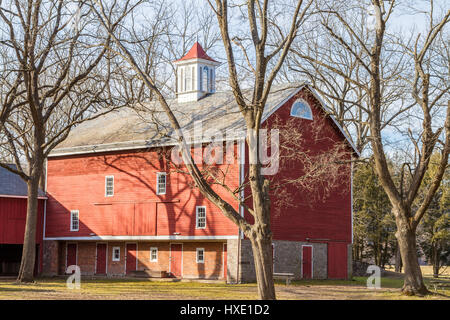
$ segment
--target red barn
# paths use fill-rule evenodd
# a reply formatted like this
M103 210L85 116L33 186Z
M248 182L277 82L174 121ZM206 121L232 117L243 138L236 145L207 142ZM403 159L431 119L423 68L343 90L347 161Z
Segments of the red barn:
M0 166L0 275L18 275L22 255L27 209L27 185L19 176ZM43 223L46 197L43 191L39 189L38 204L38 212L36 242L36 262L35 273L42 271L43 237ZM10 164L10 168L15 169L15 165Z
M49 274L63 274L67 266L75 264L80 267L82 274L123 275L145 270L154 275L166 275L185 278L226 279L230 282L255 281L253 261L250 243L226 217L196 189L189 175L173 166L177 155L174 149L176 143L166 117L157 103L148 103L145 113L136 114L135 110L123 109L81 124L49 155L47 170L47 191L48 199L45 230L45 250L44 273ZM303 201L309 195L293 193L294 204L273 215L272 222L275 272L293 272L296 278L347 278L351 267L352 214L351 169L348 165L348 179L344 179L335 194L326 201L311 203ZM201 169L206 167L207 155L216 157L209 144L212 138L226 146L227 162L214 164L216 169L226 173L223 178L228 188L233 191L244 182L246 177L248 151L245 142L245 125L231 92L215 92L215 69L219 64L205 53L197 42L186 56L175 62L177 69L177 98L169 102L183 129L185 135L192 138L192 142L200 146L194 153L194 161L199 160ZM274 85L267 102L262 126L270 130L275 119L296 119L292 130L305 130L306 147L319 152L329 147L316 142L304 128L318 126L333 144L348 140L338 124L328 116L319 98L307 84ZM214 189L243 215L247 214L230 193L218 185L213 185ZM300 174L301 170L295 167L280 168L274 179ZM349 140L348 149L354 150Z

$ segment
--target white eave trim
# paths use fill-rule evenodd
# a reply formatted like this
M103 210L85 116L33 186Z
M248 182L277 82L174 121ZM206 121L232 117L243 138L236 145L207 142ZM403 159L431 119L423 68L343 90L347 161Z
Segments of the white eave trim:
M296 90L283 100L274 107L267 115L262 118L261 123L265 122L269 117L273 114L288 101L297 94L298 94L299 91L305 87L304 83L303 85L299 86ZM286 90L290 89L288 88L284 89Z
M222 236L187 236L174 235L170 236L99 236L77 237L45 237L44 240L60 240L73 241L80 240L78 241L85 240L104 240L102 241L111 240L125 241L138 240L219 240L238 239L238 235Z
M60 157L76 155L89 154L101 153L118 151L122 151L142 149L157 148L159 147L174 146L178 144L174 142L161 143L149 144L144 140L139 141L134 141L118 142L113 145L123 144L142 143L131 146L127 145L123 146L112 147L107 147L109 144L89 145L79 147L65 148L61 148L61 150L66 150L68 151L55 152L49 154L48 158ZM245 130L241 135L237 134L232 137L227 137L221 141L234 141L245 140ZM195 139L189 144L193 145L197 143L206 143L213 142L209 139ZM77 148L82 148L85 150L76 151ZM102 146L106 146L105 148L101 148Z
M308 88L313 94L315 98L319 101L321 105L324 110L330 117L343 135L346 139L356 154L360 157L360 153L355 146L352 141L345 132L342 127L337 121L333 115L329 114L327 110L325 108L326 105L321 97L311 86L307 84Z
M27 199L28 197L28 196L12 195L8 195L0 194L0 198L10 198ZM47 197L38 196L37 200L46 200L49 198Z
M223 64L223 63L206 59L200 58L192 58L188 59L180 60L173 61L173 64L181 66L188 64L198 63L211 65L214 66L219 66Z

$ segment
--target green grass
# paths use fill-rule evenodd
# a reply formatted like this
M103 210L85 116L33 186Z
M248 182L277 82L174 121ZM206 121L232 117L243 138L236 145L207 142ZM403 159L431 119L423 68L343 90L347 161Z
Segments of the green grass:
M292 285L303 286L316 286L320 285L335 286L361 286L366 287L368 277L353 277L353 280L331 280L327 279L323 280L299 280L290 282ZM396 278L381 278L381 288L401 288L403 284L403 280ZM275 280L275 283L281 285L286 283L282 280Z
M35 283L31 284L18 284L13 281L0 281L0 299L19 298L25 298L30 297L36 294L44 298L51 298L59 296L63 298L86 298L119 299L125 295L129 298L144 299L160 298L173 299L216 299L220 297L224 299L256 299L257 297L253 289L257 286L254 284L228 285L224 283L180 282L163 282L138 279L108 279L82 280L81 285L81 289L77 290L67 289L65 279L37 279Z
M228 285L222 282L207 283L203 282L191 282L179 281L175 282L155 281L144 279L100 278L96 279L82 278L81 289L73 290L66 288L66 278L38 278L34 284L18 284L13 280L0 280L0 299L187 299L236 299L241 300L258 299L256 283L232 285ZM442 295L431 295L424 297L406 297L401 295L400 289L403 284L402 278L381 278L381 290L371 290L366 288L367 277L355 277L351 280L311 280L293 281L288 287L283 280L276 281L277 298L282 299L389 299L439 299L450 298L450 290L444 290L437 291ZM431 279L426 277L425 281L428 285Z

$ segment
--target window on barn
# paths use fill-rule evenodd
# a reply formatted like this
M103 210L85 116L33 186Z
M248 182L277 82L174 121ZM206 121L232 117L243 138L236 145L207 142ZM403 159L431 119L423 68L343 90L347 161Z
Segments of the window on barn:
M196 251L197 253L196 258L196 262L199 263L204 263L204 248L197 248Z
M195 88L195 67L192 67L191 70L192 78L192 82L191 86L193 91L197 90L197 88Z
M313 120L312 112L310 107L307 102L302 99L298 99L300 100L295 101L291 109L291 116L302 118L310 120Z
M112 254L112 261L120 261L120 247L113 247Z
M210 79L209 78L209 73L208 68L206 65L203 69L202 84L203 84L202 91L208 92Z
M158 248L156 247L151 247L150 250L150 261L153 262L157 262L158 260Z
M214 83L213 78L214 74L213 71L214 71L212 67L210 70L210 78L209 76L210 82L210 92L213 92L214 90Z
M191 68L187 67L186 66L186 70L185 85L185 91L190 91L191 89Z
M108 197L112 197L114 194L114 176L106 176L105 179L105 196Z
M79 231L79 211L77 210L73 210L72 209L71 214L70 231Z
M197 206L196 209L196 228L198 229L202 229L206 228L206 207L204 206Z
M160 172L158 173L157 174L157 194L160 195L166 194L166 178L167 180L166 173L164 172Z

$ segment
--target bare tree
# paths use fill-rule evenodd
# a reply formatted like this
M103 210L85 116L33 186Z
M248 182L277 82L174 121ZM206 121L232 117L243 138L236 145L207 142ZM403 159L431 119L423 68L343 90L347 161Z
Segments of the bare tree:
M44 170L45 159L54 147L67 137L72 127L87 119L100 116L112 108L103 108L93 116L93 112L102 107L106 101L110 101L111 90L107 88L113 65L107 63L101 64L105 57L110 54L107 48L110 39L108 35L103 36L98 30L92 11L81 1L70 2L59 0L37 1L0 1L0 23L4 31L0 43L10 59L9 68L17 74L3 80L9 82L9 90L2 92L2 101L15 101L10 105L17 106L6 110L9 112L0 133L0 147L5 154L14 160L17 169L0 163L4 168L17 174L26 181L28 189L27 214L22 259L18 278L19 282L29 282L33 280L35 260L35 249L38 187Z
M20 86L22 82L21 74L18 70L13 67L13 62L14 58L11 53L7 48L0 47L0 59L1 63L0 78L0 131L12 111L22 104L16 102L16 98L19 93L18 91Z
M282 6L266 1L250 1L230 5L226 0L222 1L208 2L217 18L228 64L229 84L247 128L247 143L250 150L258 150L262 117L270 90L287 56L289 49L299 30L309 14L312 1L293 1L290 5L290 10L286 10L286 5ZM149 90L154 94L154 98L168 117L172 129L176 132L185 165L196 186L206 198L219 208L224 215L237 225L251 242L255 264L260 299L276 299L273 281L272 259L271 206L269 198L270 181L261 174L261 163L258 152L250 152L248 181L251 191L252 207L246 206L245 199L235 198L252 216L254 223L249 222L234 209L233 205L221 198L211 187L210 175L206 175L195 165L178 121L163 92L153 77L140 64L137 57L132 54L132 48L122 32L114 32L112 26L114 22L110 17L112 12L125 12L132 6L145 1L138 1L133 3L129 0L121 3L96 0L92 4L104 27L109 33L122 56ZM237 11L249 25L249 31L237 30L229 31L229 8ZM246 97L242 83L242 78L238 74L238 69L246 68L252 80L243 82L251 84L250 94ZM239 49L245 63L239 66L235 59L235 48ZM320 165L312 166L319 172L325 172L323 160ZM304 179L290 182L301 186ZM230 32L237 32L237 36L232 36Z
M321 24L331 40L331 51L328 47L326 52L333 52L333 55L322 54L318 60L301 53L296 55L308 61L317 68L324 68L329 74L344 79L352 89L362 93L349 101L367 114L367 120L362 122L370 128L368 137L378 178L392 205L397 227L396 237L398 241L405 272L403 291L406 294L423 294L428 292L424 284L416 253L416 229L427 209L434 194L439 186L448 163L450 143L450 107L443 116L442 108L447 104L449 86L440 75L448 69L448 57L438 60L433 52L446 25L449 21L450 11L444 12L440 19L436 21L436 14L433 10L433 1L429 1L432 9L428 11L429 23L427 33L401 39L386 30L387 23L392 16L397 3L372 0L373 21L366 32L359 32L361 24L369 22L357 18L368 9L358 4L343 2L334 2L332 6L323 3L319 9L321 13ZM404 137L408 137L411 148L406 149L413 155L402 166L401 178L396 180L389 168L386 153L393 149L388 144L388 139L381 134L387 125ZM430 160L433 150L441 148L441 161L425 198L415 213L411 210ZM354 64L364 71L364 77L349 77L349 73L337 67L333 58L335 53L339 54L345 52L345 57L351 57ZM385 90L390 81L404 82L395 90ZM407 88L414 99L405 99L403 94ZM385 117L387 108L396 108L389 117ZM364 97L366 102L362 105L354 103L360 101L359 97ZM407 119L409 123L405 121L399 126L398 119ZM408 66L413 66L413 70L409 73ZM408 129L408 125L413 126L415 130ZM331 90L330 95L336 96ZM343 102L343 99L334 100Z

